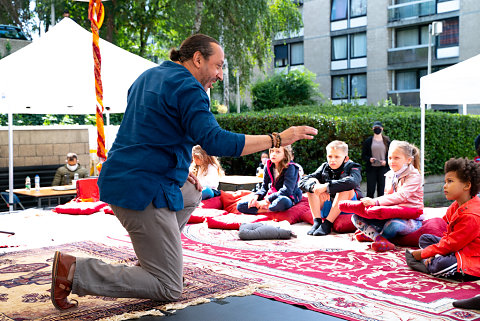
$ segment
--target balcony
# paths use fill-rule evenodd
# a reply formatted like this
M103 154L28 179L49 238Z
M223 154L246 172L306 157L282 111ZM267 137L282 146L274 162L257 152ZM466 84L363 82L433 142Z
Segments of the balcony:
M391 22L407 19L411 19L420 17L424 16L433 15L436 13L436 0L420 0L394 5L388 7L388 21Z
M388 92L388 98L391 98L392 102L397 105L408 106L414 106L418 107L420 104L420 90L418 89L413 89L415 90L411 90L407 91L408 90L400 91L392 91Z
M420 45L416 46L397 48L393 48L388 50L388 65L393 66L399 64L411 64L413 63L417 65L425 65L429 62L427 61L428 57L428 45Z

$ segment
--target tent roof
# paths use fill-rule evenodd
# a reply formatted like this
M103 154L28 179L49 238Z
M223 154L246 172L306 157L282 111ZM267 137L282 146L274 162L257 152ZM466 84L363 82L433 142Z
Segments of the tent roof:
M7 106L11 107L13 113L39 114L95 114L96 104L93 55L92 50L92 34L81 27L69 18L64 18L42 37L16 52L0 60L0 93L5 95ZM99 44L102 62L101 71L103 90L103 102L105 107L110 107L110 113L123 113L126 107L128 89L134 81L141 73L157 64L135 55L100 38Z
M480 104L480 54L474 57L439 71L423 77L420 80L420 100L422 104Z

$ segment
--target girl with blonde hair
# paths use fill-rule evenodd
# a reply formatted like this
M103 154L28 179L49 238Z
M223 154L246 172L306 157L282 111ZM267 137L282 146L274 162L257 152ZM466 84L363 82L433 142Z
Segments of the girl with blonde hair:
M202 200L208 199L214 197L218 192L219 180L221 176L224 176L224 171L217 157L208 155L201 147L200 145L197 145L192 148L192 162L190 170L193 174L195 174L203 188L202 193Z

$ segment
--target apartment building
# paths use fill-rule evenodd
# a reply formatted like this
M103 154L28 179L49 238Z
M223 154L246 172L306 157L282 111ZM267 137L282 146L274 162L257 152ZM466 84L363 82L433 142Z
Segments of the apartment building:
M321 92L335 103L354 100L359 103L375 104L390 97L395 104L419 106L420 77L427 75L429 39L431 38L431 68L433 72L480 54L480 37L477 30L480 29L480 0L306 0L297 2L303 15L304 27L298 34L274 41L274 69L305 67L316 74ZM442 21L442 33L429 37L429 26L436 21ZM456 110L458 106L432 106L436 108Z

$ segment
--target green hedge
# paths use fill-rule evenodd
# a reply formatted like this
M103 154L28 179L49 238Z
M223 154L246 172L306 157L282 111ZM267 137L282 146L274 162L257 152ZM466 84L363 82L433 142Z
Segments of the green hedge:
M300 106L284 108L267 111L236 114L218 115L217 120L222 128L235 132L249 134L265 134L275 131L279 132L291 126L298 125L307 125L317 128L319 133L313 140L296 142L293 146L295 153L295 161L302 165L306 173L314 171L320 164L326 160L325 147L329 142L336 139L345 141L349 146L349 155L352 160L362 163L361 158L362 142L373 133L371 129L373 121L378 120L383 123L385 134L392 139L405 140L415 144L420 148L420 109L409 107L386 107L345 105L339 106L325 105L327 106ZM425 169L426 175L443 174L443 168L445 161L452 157L466 157L473 158L475 154L473 141L480 132L480 116L470 115L466 116L440 112L426 111L426 142ZM245 175L253 175L260 159L260 153L237 158L222 157L222 164L228 174Z

